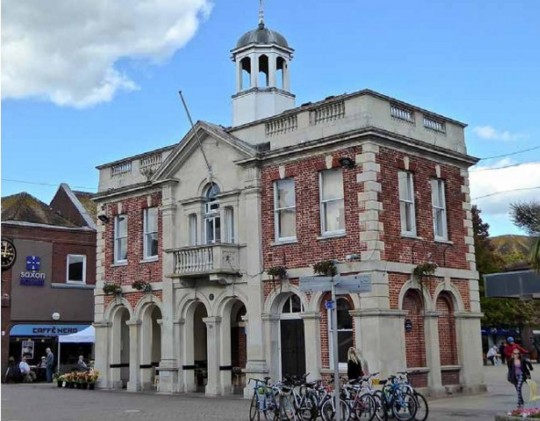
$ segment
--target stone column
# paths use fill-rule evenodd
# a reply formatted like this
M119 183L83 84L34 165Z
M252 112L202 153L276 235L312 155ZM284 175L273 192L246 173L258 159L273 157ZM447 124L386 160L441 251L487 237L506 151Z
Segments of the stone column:
M139 320L125 322L129 327L130 342L129 367L129 380L127 384L127 390L129 391L136 392L141 390L140 375L140 368L139 364L140 360L139 355L140 350L139 349L140 345L139 336L141 321Z
M220 334L220 342L221 346L220 353L220 363L219 370L221 390L220 393L223 395L228 395L232 393L232 371L231 340L231 319L229 313L228 317L224 317L221 321Z
M442 382L440 355L439 333L438 324L439 312L433 311L426 311L424 319L424 335L426 350L426 364L429 369L428 375L428 386L430 390L430 394L444 394L445 392Z
M176 364L177 368L177 381L175 387L176 392L184 392L184 372L182 367L182 363L184 356L184 341L183 330L184 320L181 321L175 321L173 326L174 338L174 360Z
M275 87L277 86L276 81L276 61L278 56L275 54L269 54L268 56L268 60L269 70L268 68L269 76L269 87Z
M382 378L399 371L406 369L406 358L405 347L398 344L405 344L404 323L406 312L399 310L382 310L370 309L368 310L351 310L350 313L353 317L355 322L354 326L356 341L356 346L360 348L365 359L367 360L370 372L380 372Z
M214 396L219 395L221 391L220 376L220 343L221 317L218 316L202 318L207 327L207 374L208 372L207 384L205 390L206 395Z
M475 393L486 390L483 374L483 363L481 337L481 313L455 313L456 329L456 337L459 363L461 367L460 374L460 382L465 392L471 393Z
M251 61L251 80L250 82L251 88L256 88L258 85L259 61L258 63L259 54L253 53L250 55Z
M111 323L107 322L93 323L95 330L95 368L100 372L100 376L97 381L96 387L101 388L111 388L111 373L109 357L109 345L110 329Z
M140 360L139 370L140 376L139 381L141 390L148 390L152 389L152 345L153 339L152 320L150 316L147 314L141 322L139 332L140 341L139 352L139 362Z
M174 340L175 336L174 331L174 292L172 280L169 278L165 278L162 284L162 317L160 325L161 327L161 358L158 369L159 373L158 392L165 393L173 393L177 391L178 375L178 364L174 354L175 344Z
M278 314L263 314L262 318L264 326L264 340L267 347L266 362L266 373L261 373L258 375L262 377L269 375L273 381L281 380L279 345L279 325L280 319Z
M321 350L320 335L320 318L321 316L319 312L315 311L316 312L307 312L300 315L304 322L305 351L306 365L306 372L309 373L308 380L314 380L320 378L321 361L320 348Z

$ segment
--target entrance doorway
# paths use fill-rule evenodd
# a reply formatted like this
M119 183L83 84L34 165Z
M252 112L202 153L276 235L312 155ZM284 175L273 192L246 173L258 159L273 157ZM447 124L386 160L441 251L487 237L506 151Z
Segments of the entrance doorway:
M280 317L280 339L281 373L282 377L288 375L301 375L305 374L306 367L305 356L305 348L304 327L303 320L299 317L302 311L302 307L300 299L297 295L292 294L284 301Z
M204 392L207 381L208 372L207 369L207 329L206 324L202 319L207 317L207 312L205 306L201 303L199 303L194 313L193 334L194 356L195 382L197 392Z

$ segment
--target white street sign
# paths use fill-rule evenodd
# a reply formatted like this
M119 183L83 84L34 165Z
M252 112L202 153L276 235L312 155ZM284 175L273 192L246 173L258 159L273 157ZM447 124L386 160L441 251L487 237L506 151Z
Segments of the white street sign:
M336 294L371 292L371 276L368 274L358 274L356 275L338 275L334 277L334 282L336 289ZM332 288L332 278L323 276L306 276L304 277L300 277L299 287L301 291L309 293L330 291Z

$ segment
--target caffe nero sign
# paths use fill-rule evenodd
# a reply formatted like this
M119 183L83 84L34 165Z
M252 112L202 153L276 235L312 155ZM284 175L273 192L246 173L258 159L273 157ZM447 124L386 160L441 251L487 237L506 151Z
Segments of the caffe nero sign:
M40 271L41 265L41 260L39 256L26 256L26 271L20 272L20 284L26 286L44 286L46 278L46 274Z

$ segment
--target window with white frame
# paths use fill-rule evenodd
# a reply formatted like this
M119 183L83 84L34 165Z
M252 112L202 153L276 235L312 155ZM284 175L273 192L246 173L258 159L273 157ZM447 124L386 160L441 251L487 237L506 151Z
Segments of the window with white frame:
M447 223L447 218L445 194L445 182L441 179L431 179L432 195L433 220L434 230L434 234L435 240L448 240Z
M352 317L349 312L351 309L350 303L344 298L338 298L336 307L337 315L338 354L338 359L340 368L346 368L347 360L347 352L350 347L353 346L353 330ZM328 310L328 324L329 332L328 336L329 338L330 360L330 367L333 368L333 327L332 323L331 310Z
M282 309L282 313L285 314L299 313L304 311L300 298L296 295L292 294L285 302Z
M274 183L274 211L275 241L292 240L296 239L296 213L295 190L295 183L294 179L282 179Z
M150 208L144 209L143 226L144 224L143 245L144 259L149 259L157 257L158 253L158 207L152 207Z
M399 196L401 223L401 233L405 235L416 236L415 204L414 196L413 173L406 171L398 171Z
M66 278L67 283L86 283L86 255L67 255Z
M234 212L233 208L229 206L225 208L225 233L226 237L225 241L228 243L234 243L235 241L235 233L234 216Z
M194 246L192 245L197 245L198 238L197 231L197 215L195 214L190 214L189 217L189 245Z
M340 234L345 232L344 201L343 184L342 169L322 171L320 174L320 201L321 223L321 231L322 235Z
M216 183L210 183L206 189L205 200L206 198L205 207L205 234L206 244L220 243L221 239L221 227L220 206L217 195L221 192Z
M127 262L127 215L119 215L115 217L114 224L114 262L116 263Z

